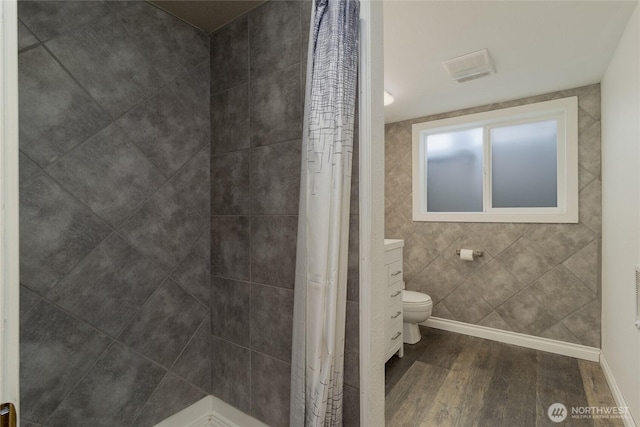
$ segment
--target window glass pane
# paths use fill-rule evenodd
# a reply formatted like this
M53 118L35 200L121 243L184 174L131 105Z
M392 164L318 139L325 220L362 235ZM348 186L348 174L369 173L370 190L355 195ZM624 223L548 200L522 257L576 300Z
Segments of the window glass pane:
M492 204L494 208L557 207L557 120L548 120L538 122L492 128L490 133L492 157Z
M481 127L467 130L431 135L427 136L426 145L427 167L427 212L483 212L483 131Z

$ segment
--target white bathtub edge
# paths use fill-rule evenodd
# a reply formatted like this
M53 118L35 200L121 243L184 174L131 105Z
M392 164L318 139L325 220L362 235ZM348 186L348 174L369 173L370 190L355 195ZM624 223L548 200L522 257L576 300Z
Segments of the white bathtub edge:
M259 421L212 395L208 395L197 402L155 425L155 427L209 427L213 426L220 427L268 427L267 425Z

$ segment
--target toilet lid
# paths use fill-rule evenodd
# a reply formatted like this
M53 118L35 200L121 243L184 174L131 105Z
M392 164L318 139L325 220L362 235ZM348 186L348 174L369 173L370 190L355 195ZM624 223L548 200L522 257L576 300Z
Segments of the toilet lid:
M407 304L423 304L431 302L431 298L429 295L422 293L413 291L403 290L403 303Z

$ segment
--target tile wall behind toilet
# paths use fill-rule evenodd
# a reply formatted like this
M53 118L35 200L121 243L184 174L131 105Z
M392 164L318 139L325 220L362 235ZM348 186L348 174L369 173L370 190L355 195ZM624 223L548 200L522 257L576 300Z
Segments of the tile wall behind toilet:
M307 1L272 1L265 4L211 35L211 144L212 322L212 387L215 395L274 427L288 425L292 318L300 175L301 145L307 49L311 3ZM354 178L352 194L346 351L345 426L357 426L359 415L358 330L357 179ZM353 174L357 177L357 158Z
M144 2L87 1L51 2L26 1L19 4L20 185L21 267L21 411L24 426L150 426L210 393L209 238L209 65L208 36Z
M385 237L405 239L404 266L407 289L428 293L435 303L432 316L600 348L600 252L601 230L600 117L600 86L597 84L528 98L390 124L386 125L385 158L386 178ZM412 192L411 164L412 124L422 122L550 100L570 96L578 96L579 162L579 224L462 223L412 222ZM460 261L454 252L460 247L484 251L484 256L472 262Z

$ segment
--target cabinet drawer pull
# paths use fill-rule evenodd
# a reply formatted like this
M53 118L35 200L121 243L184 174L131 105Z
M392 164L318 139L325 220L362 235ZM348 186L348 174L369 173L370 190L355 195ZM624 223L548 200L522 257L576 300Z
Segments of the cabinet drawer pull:
M402 272L403 271L400 270L396 271L397 272L391 274L391 276L396 276L402 273Z
M391 295L391 299L392 298L396 297L402 293L401 291L396 291L395 293Z
M401 333L402 332L397 332L395 336L390 339L392 340L396 340L399 336L400 338Z
M390 317L393 319L394 319L401 315L401 312L399 311L394 315Z

